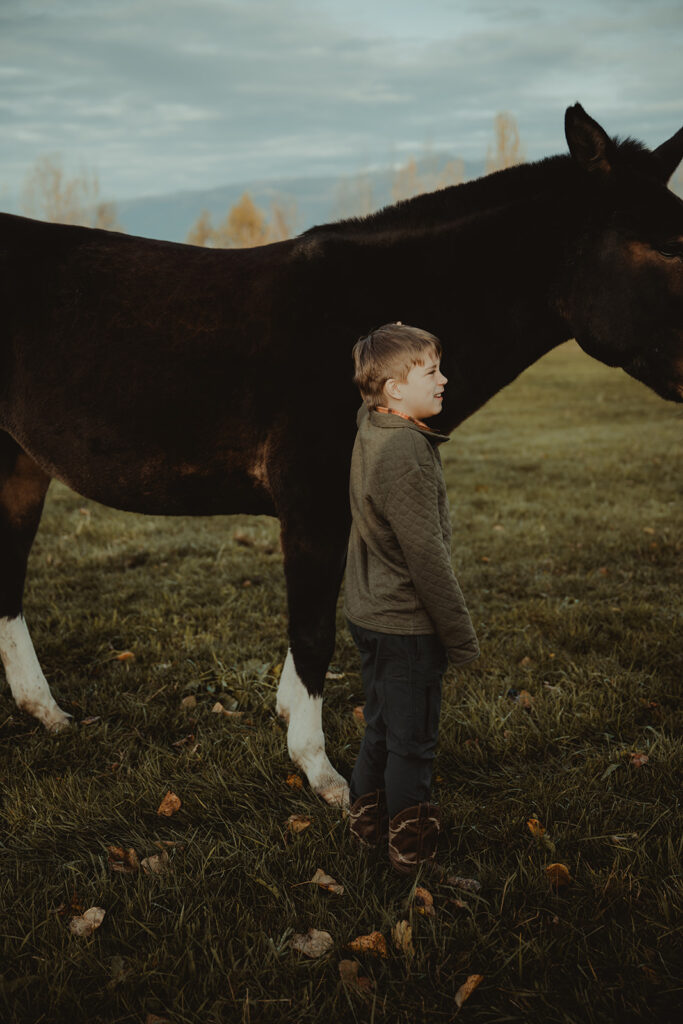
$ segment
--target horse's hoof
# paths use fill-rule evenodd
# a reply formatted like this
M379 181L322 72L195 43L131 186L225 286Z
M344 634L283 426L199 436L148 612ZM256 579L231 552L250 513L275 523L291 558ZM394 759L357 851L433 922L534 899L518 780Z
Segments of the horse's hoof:
M68 730L71 728L73 716L57 708L56 710L48 713L42 721L45 726L50 733L55 735Z
M332 806L337 806L341 808L349 808L349 787L346 781L340 775L338 778L330 782L326 785L315 790L317 794L326 802Z

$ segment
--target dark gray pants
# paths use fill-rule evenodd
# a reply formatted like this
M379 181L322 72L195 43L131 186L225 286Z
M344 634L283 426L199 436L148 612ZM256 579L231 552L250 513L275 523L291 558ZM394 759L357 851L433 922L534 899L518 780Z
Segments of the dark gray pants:
M432 770L438 734L442 679L447 663L447 653L437 635L395 635L372 631L346 620L361 657L361 673L365 698L364 715L366 727L350 783L350 799L352 803L359 797L378 789L385 790L389 816L430 799Z

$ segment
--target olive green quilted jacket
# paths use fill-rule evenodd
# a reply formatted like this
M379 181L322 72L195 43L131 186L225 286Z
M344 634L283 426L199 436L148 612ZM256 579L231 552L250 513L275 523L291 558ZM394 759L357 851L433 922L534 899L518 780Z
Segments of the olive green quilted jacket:
M353 519L346 567L344 612L353 623L378 632L407 635L437 633L447 649L451 660L459 665L478 657L479 649L475 632L451 562L451 527L447 495L438 448L448 437L420 427L416 422L388 413L381 413L363 406L357 416L358 429L351 462L350 496Z

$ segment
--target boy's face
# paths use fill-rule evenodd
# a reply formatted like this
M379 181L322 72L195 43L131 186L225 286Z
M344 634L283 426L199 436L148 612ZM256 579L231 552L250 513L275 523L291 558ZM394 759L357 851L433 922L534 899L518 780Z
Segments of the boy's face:
M441 373L437 354L432 352L426 354L423 365L415 364L408 373L406 381L401 381L391 378L385 383L384 390L387 406L418 419L426 419L441 412L443 391L448 379Z

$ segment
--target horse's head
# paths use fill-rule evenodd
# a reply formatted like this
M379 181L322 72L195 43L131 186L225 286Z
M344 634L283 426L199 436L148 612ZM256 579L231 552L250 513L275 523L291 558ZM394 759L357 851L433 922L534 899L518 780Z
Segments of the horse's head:
M577 340L585 351L609 365L619 365L667 399L683 401L683 203L666 185L683 156L683 128L653 152L630 140L619 142L612 140L578 103L566 110L565 129L571 155L580 170L582 210L576 212L585 226L576 251L569 254L561 305Z

